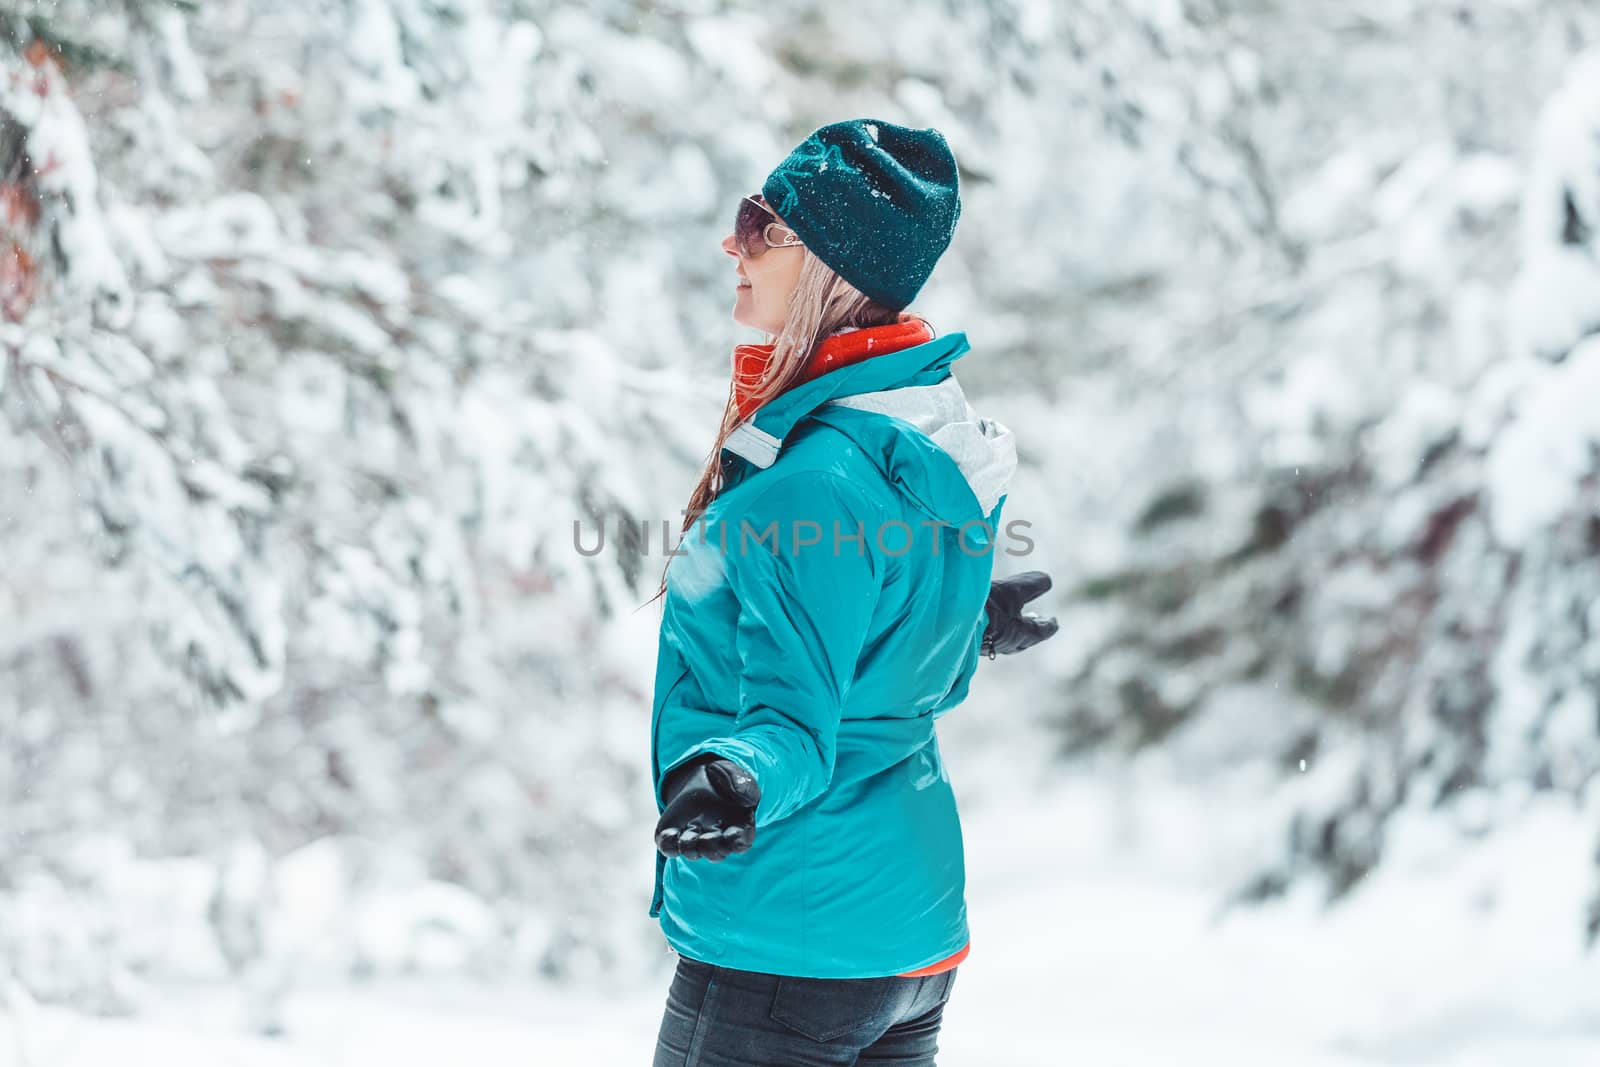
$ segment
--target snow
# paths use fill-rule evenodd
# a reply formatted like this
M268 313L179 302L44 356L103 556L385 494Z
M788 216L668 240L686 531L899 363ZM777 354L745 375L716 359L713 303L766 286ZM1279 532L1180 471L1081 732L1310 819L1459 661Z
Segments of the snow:
M1564 227L1564 201L1569 197L1581 217L1592 220L1600 217L1600 145L1593 132L1600 128L1600 52L1590 52L1575 59L1566 70L1562 88L1548 100L1536 125L1532 168L1529 176L1523 217L1524 241L1532 247L1554 244Z
M1372 161L1366 152L1351 148L1331 158L1299 188L1286 197L1282 210L1285 225L1308 239L1322 239L1335 235L1358 219L1370 202L1376 176Z
M1561 89L1548 100L1539 116L1521 216L1523 262L1513 288L1510 313L1514 344L1524 353L1554 359L1586 333L1600 327L1600 273L1594 259L1600 233L1600 126L1600 53L1583 54L1569 66ZM1567 244L1568 210L1574 211L1588 240L1578 244Z
M1581 342L1561 364L1538 371L1520 401L1514 421L1497 437L1486 459L1486 494L1489 498L1495 536L1503 545L1523 546L1533 534L1548 527L1573 508L1580 480L1591 469L1591 451L1600 441L1600 410L1592 399L1600 394L1600 337Z
M354 106L403 112L414 105L421 95L420 79L404 60L400 28L389 6L379 0L358 0L350 5L350 23L347 29L348 55L351 64L350 75L342 83Z
M1455 171L1453 197L1463 210L1480 219L1486 219L1501 209L1515 204L1522 192L1523 176L1513 162L1498 154L1478 151L1463 158Z
M1391 863L1331 913L1304 892L1255 910L1218 907L1230 868L1247 849L1259 780L1241 778L1231 790L1177 783L1159 759L1121 771L1088 769L1049 781L986 782L980 799L963 792L973 952L959 971L940 1039L943 1067L1057 1067L1064 1063L1297 1067L1501 1067L1510 1061L1586 1067L1600 1057L1600 1009L1590 995L1600 973L1575 936L1590 878L1586 854L1593 814L1556 800L1527 798L1472 850L1420 811L1396 820ZM441 1061L621 1064L648 1063L671 969L663 941L657 969L603 988L512 981L484 983L426 974L358 984L312 981L287 999L279 1039L242 1034L237 994L221 985L164 986L137 1019L97 1019L36 1005L24 1032L14 1014L0 1016L0 1049L32 1048L15 1067L99 1065L112 1057L177 1066L219 1063L288 1067L383 1063L396 1067ZM364 942L400 947L418 909L454 929L482 923L472 901L443 887L417 890L362 908ZM287 881L310 937L330 915L338 884L313 849ZM998 754L947 752L958 787Z
M1384 420L1372 432L1371 453L1378 478L1387 489L1394 491L1411 481L1416 475L1427 452L1457 428L1460 405L1455 392L1433 382L1415 381L1408 385Z
M200 100L206 96L208 85L202 65L193 51L188 38L187 26L180 11L174 7L157 13L154 17L165 51L165 57L168 67L168 83L177 96L188 101Z
M1578 338L1600 327L1600 273L1591 254L1580 248L1556 247L1530 258L1513 283L1510 317L1515 347L1522 354L1551 358L1561 355Z
M775 77L776 69L768 50L762 46L760 27L748 14L732 13L725 15L705 16L685 20L683 30L699 61L716 70L739 93L757 93Z
M47 64L34 74L43 81L44 92L26 90L15 78L0 78L0 112L19 119L26 129L26 147L41 200L61 205L57 221L57 239L68 257L67 278L74 292L93 303L96 320L116 330L125 327L131 314L132 296L125 268L115 252L102 211L97 172L83 115L72 102L59 71L53 64Z

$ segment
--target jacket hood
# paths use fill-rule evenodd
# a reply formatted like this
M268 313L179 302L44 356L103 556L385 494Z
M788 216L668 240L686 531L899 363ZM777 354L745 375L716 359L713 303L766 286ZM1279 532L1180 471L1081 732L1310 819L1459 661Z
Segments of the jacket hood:
M932 518L955 525L989 518L1006 492L1017 464L1014 434L998 421L981 417L969 403L949 367L970 349L965 333L958 332L824 374L771 400L732 433L723 447L762 469L772 465L793 429L806 418L829 425L853 439L894 484Z
M1018 463L1013 431L996 420L984 418L971 406L953 373L938 384L897 388L839 397L826 404L891 415L910 424L951 457L978 502L982 515L989 515L1008 488Z

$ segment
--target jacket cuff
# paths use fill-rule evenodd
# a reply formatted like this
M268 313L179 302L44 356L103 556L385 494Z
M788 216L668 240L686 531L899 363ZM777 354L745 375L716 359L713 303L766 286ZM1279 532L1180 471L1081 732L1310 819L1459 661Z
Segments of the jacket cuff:
M762 797L754 814L757 827L763 826L771 813L773 799L769 797L761 776L756 769L760 761L753 746L731 738L723 737L706 740L685 751L662 774L657 798L660 805L664 807L667 781L676 773L688 773L689 766L697 761L708 761L712 759L725 759L741 767L755 780L758 788L762 790Z
M662 776L660 791L660 798L664 805L669 804L683 783L697 766L708 763L720 757L713 753L704 753L678 764Z
M657 790L658 807L663 810L677 778L687 776L695 765L709 762L715 759L726 759L740 766L756 780L759 788L760 780L750 765L751 761L719 749L714 739L696 745L684 752L663 771Z

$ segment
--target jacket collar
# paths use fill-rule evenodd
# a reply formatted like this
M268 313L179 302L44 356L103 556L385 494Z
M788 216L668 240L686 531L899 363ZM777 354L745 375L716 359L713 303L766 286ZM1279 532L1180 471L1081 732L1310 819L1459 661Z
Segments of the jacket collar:
M829 372L796 386L767 402L733 431L723 445L724 451L732 452L763 470L775 462L787 437L797 424L833 398L914 385L933 385L947 376L949 366L971 349L964 332L957 332Z

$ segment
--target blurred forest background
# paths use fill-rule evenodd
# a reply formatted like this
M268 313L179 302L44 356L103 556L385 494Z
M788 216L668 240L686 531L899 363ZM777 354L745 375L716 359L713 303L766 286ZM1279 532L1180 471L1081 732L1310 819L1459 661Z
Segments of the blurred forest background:
M813 127L854 115L941 129L961 162L963 213L954 243L913 308L974 345L957 369L976 406L1016 430L1022 462L1006 515L1028 521L1035 548L995 571L1048 570L1061 634L1026 655L989 664L951 727L1038 778L1160 750L1192 781L1252 776L1259 843L1227 872L1234 903L1257 905L1309 884L1335 902L1381 867L1396 819L1422 819L1470 842L1543 795L1600 820L1600 27L1590 0L990 0L740 3L504 0L5 0L0 22L0 976L11 996L109 1014L137 1012L147 981L238 981L269 1032L299 975L446 972L595 981L664 964L650 903L649 689L663 521L675 522L713 436L734 343L760 339L731 321L733 264L719 247L738 201ZM582 555L573 533L643 521L651 541ZM1600 904L1566 917L1575 943L1600 932ZM983 803L983 780L956 780L963 802Z

